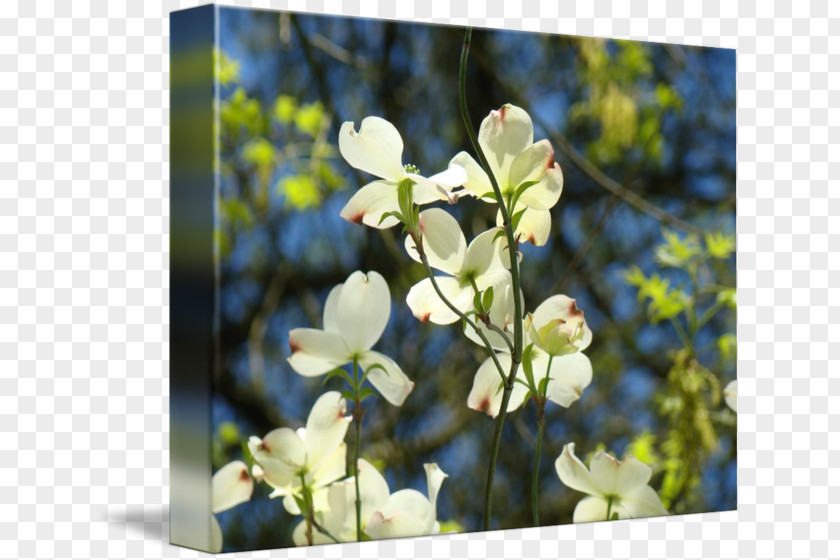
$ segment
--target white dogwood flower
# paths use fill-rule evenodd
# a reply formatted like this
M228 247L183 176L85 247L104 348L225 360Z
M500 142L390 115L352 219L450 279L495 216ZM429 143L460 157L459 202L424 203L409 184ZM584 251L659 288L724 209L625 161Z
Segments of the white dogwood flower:
M425 464L428 497L413 489L403 489L392 494L385 478L367 461L359 459L359 477L362 529L367 536L373 539L394 538L435 534L440 533L440 525L437 520L436 503L440 487L447 476L435 463ZM352 477L331 485L328 494L328 508L316 514L317 523L341 542L355 541L356 537L355 484ZM293 540L297 546L307 545L306 524L305 519L293 531ZM312 527L312 544L327 544L335 541Z
M611 520L615 515L619 519L652 517L668 515L656 492L647 484L652 474L651 468L632 456L627 456L622 462L603 451L598 451L591 460L589 470L574 454L574 443L565 444L562 452L555 465L558 476L567 487L590 495L577 503L572 519L575 523Z
M592 338L592 333L585 321L583 311L577 307L575 300L564 295L556 295L547 299L537 307L533 314L528 314L525 321L525 328L528 332L531 340L537 347L549 355L558 356L574 353L584 350L590 345Z
M467 177L465 170L457 164L451 164L447 170L428 178L415 173L412 166L404 166L402 161L403 141L397 129L388 121L379 117L369 116L362 120L359 132L355 130L353 122L344 122L340 130L338 141L340 153L351 166L380 178L364 186L354 194L339 214L346 220L381 229L393 227L399 220L393 216L383 217L386 213L399 211L398 188L401 182L408 179L414 183L412 192L414 203L420 205L440 200L450 200L452 189L463 184Z
M346 282L333 288L326 300L323 318L323 329L303 328L293 329L289 334L289 342L292 353L287 361L295 371L304 376L311 377L323 375L337 368L356 361L367 374L367 379L387 401L396 406L401 406L414 386L395 361L385 355L371 349L381 336L389 320L391 309L391 298L388 285L380 274L373 271L367 274L357 271L350 275Z
M312 492L315 508L320 509L326 505L326 486L346 475L346 445L343 441L352 418L346 415L347 405L339 392L331 391L320 396L315 403L307 420L306 427L295 430L286 427L275 429L262 438L253 436L249 439L248 447L254 459L260 467L262 479L275 490L270 497L283 497L283 505L290 514L301 514L295 497L302 498L304 482Z
M534 376L534 383L539 388L542 381L548 376L549 380L545 389L547 399L566 409L579 399L584 389L591 383L593 372L591 363L587 356L580 352L553 357L540 350L536 346L531 349L531 365ZM488 357L477 370L467 403L470 408L495 418L500 411L503 394L501 378L492 358ZM508 412L514 411L524 404L529 394L524 367L520 366L517 371L517 382L514 383L507 409ZM496 357L507 375L512 361L510 352L505 349L496 353ZM526 331L524 335L524 346L531 344Z
M212 514L220 513L250 500L254 486L254 482L248 472L248 467L244 462L237 460L229 463L218 470L213 476L211 482ZM211 519L211 534L210 551L214 553L222 552L223 544L223 538L221 529L214 514Z
M733 411L737 412L737 380L733 380L727 384L723 392L725 402Z
M419 227L422 238L422 245L430 266L452 276L436 276L435 280L444 296L463 314L473 309L473 299L476 289L483 292L492 286L495 292L502 292L511 279L507 267L506 255L500 250L501 244L494 239L498 230L494 228L479 235L467 246L465 237L456 219L442 209L434 208L419 213ZM405 299L415 317L424 322L430 321L436 324L449 324L458 320L459 316L450 309L437 294L430 279L426 278L413 286ZM406 239L406 250L415 261L421 262L413 240L409 235Z
M524 210L515 232L518 237L540 247L548 241L551 225L550 209L557 203L563 189L563 174L558 164L553 161L554 151L548 140L533 142L533 124L527 112L516 106L507 104L492 112L481 123L478 140L506 203L510 202L519 188L528 184L518 197L513 208L509 208L511 217ZM488 176L479 164L466 152L460 152L450 162L465 168L467 175L464 188L480 199L490 202L499 202L492 198L493 190ZM498 213L497 224L501 226L501 212Z

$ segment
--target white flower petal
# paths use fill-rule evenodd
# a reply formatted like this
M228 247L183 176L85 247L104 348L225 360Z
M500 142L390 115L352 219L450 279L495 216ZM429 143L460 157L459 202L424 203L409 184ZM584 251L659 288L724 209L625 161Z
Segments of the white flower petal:
M406 301L415 317L422 322L430 321L436 324L444 325L453 323L459 320L458 315L451 311L447 305L440 299L435 291L430 279L426 278L413 286L407 295ZM436 277L436 282L444 296L458 309L465 312L472 308L472 287L464 288L457 279L450 277Z
M341 292L343 287L343 283L333 287L328 295L324 306L323 317L323 324L324 330L329 332L338 333L338 329L336 319L336 312Z
M361 511L362 523L363 525L369 521L375 511L381 510L386 507L390 496L390 490L386 480L376 468L364 459L359 459L359 478L360 496L362 504ZM354 480L350 478L352 492L353 512L353 529L355 532L355 491Z
M343 442L325 457L311 477L312 484L317 488L325 487L331 483L346 476L347 454L347 444Z
M450 191L454 188L463 185L468 179L468 175L466 169L462 166L456 163L450 162L448 168L444 171L428 177L428 180Z
M464 169L467 177L463 184L464 188L473 194L478 198L482 198L488 194L493 193L493 188L487 175L478 163L466 152L462 151L452 158L450 165L456 164Z
M281 489L299 485L298 474L306 465L306 447L303 441L295 431L289 428L284 427L273 430L263 438L251 437L248 443L249 450L257 463L262 467L266 483L274 488Z
M590 496L581 500L576 507L573 516L573 523L580 523L606 521L609 504L605 498ZM627 511L619 504L613 503L610 509L610 517L617 513L618 519L627 519L631 517Z
M510 188L514 191L527 182L537 181L541 180L547 169L552 169L554 166L553 158L554 154L554 150L551 145L547 140L542 140L528 147L520 153L516 155L511 164L508 178ZM534 185L524 192L528 192L538 186Z
M344 340L339 334L318 329L304 328L290 330L289 337L289 343L292 354L288 359L288 363L298 374L309 377L322 375L349 362L351 353Z
M291 493L282 494L276 491L270 495L270 498L283 497L282 503L284 508L289 514L294 515L300 515L301 513L300 508L299 508L295 499L295 494L290 492Z
M387 229L400 222L394 215L381 219L387 212L399 212L398 186L394 183L386 181L374 181L364 186L356 192L341 210L340 215L345 220L355 223L362 223L370 227L381 229Z
M357 270L345 281L336 309L336 327L352 353L362 352L371 348L379 339L384 331L389 319L391 310L391 299L388 284L378 272L371 271L367 275Z
M501 409L501 403L503 396L503 388L502 379L491 357L488 357L477 370L467 402L469 408L486 414L491 417L496 417ZM514 383L507 409L510 413L522 405L528 393L527 388L520 383ZM511 357L507 352L496 353L506 377L511 366ZM522 371L521 366L518 373L519 377Z
M650 467L632 456L628 456L621 462L603 450L596 453L590 463L590 469L592 476L604 495L610 495L623 496L636 490L640 487L646 485L652 474Z
M444 480L448 475L435 463L425 463L424 467L427 477L427 485L428 501L431 506L430 511L426 520L426 534L432 533L437 520L436 505L439 492Z
M243 461L232 461L221 468L213 475L211 484L212 490L212 513L218 513L250 500L253 491L254 483L248 472L248 466Z
M554 163L552 167L546 170L539 183L529 188L523 193L519 199L519 203L533 209L549 210L557 203L562 192L564 181L563 175L559 164Z
M737 412L737 380L734 380L728 383L723 393L726 404L734 411Z
M373 351L367 351L359 357L360 366L367 372L367 379L388 402L395 406L401 406L414 387L414 383L408 378L394 360L383 354ZM377 367L369 370L375 364L381 365L385 371Z
M421 535L425 530L425 522L431 512L431 505L427 497L418 491L413 489L404 489L391 494L385 507L381 512L388 516L398 512L403 512L410 515L420 522L419 530ZM428 527L431 528L431 522Z
M221 552L223 547L223 535L219 524L215 516L211 515L211 524L209 550L210 553L216 554Z
M587 356L579 352L551 358L550 380L548 384L546 396L553 402L563 407L567 408L579 399L584 389L592 382L592 368L591 363ZM540 371L535 364L535 377L539 374L540 381L544 376L545 368L550 360L546 357L539 359Z
M373 515L370 520L365 529L365 533L374 540L398 538L423 535L424 527L423 521L406 512L401 511L397 511L387 516L378 510Z
M584 465L576 456L574 451L575 443L569 443L565 445L561 454L555 462L555 467L560 480L568 487L581 492L597 496L602 494L600 489L589 470Z
M522 242L528 242L535 246L542 246L546 244L551 232L551 216L550 211L526 207L519 203L516 207L517 213L524 208L524 212L520 218L515 231L515 236ZM500 226L504 223L500 211L497 215L497 225Z
M308 416L304 440L308 453L307 464L310 470L317 470L323 461L336 450L343 441L352 417L347 415L347 403L338 391L331 391L323 394L315 402ZM333 479L343 477L343 469L341 474Z
M462 269L467 251L467 244L463 233L456 219L444 210L436 208L423 211L419 215L419 228L422 234L422 244L429 263L431 267L455 275Z
M411 179L414 183L412 186L412 199L415 205L424 205L439 201L448 201L450 188L439 185L430 179L416 174L407 174L407 178Z
M499 183L503 192L509 189L507 184L510 166L517 155L533 144L533 126L530 116L522 109L510 104L506 104L498 110L492 111L481 123L478 137L479 143L488 160L491 170Z
M490 271L503 271L508 268L509 258L507 250L502 251L503 246L506 247L506 243L502 237L497 237L500 230L495 227L476 236L470 243L467 249L463 267L465 271L468 271L478 276Z
M575 300L565 295L556 295L547 299L537 307L530 319L529 335L532 341L543 351L556 356L584 350L588 347L592 339L592 333L585 320L583 311L577 307Z
M619 505L625 509L631 518L644 518L649 517L664 516L669 514L662 504L660 499L656 492L649 486L645 485L639 487L631 493L622 495Z
M389 122L379 117L371 116L362 120L359 131L355 132L354 123L350 122L343 123L338 138L339 150L344 159L353 167L381 178L396 182L402 179L404 172L402 164L403 141L397 129Z

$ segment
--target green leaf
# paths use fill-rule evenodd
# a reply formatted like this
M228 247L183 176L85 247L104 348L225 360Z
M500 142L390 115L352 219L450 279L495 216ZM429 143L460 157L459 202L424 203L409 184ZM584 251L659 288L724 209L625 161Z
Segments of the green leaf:
M235 227L241 225L247 227L253 225L254 219L250 207L237 198L228 198L220 201L220 208L223 219Z
M295 126L302 131L315 138L320 132L324 116L324 108L320 101L316 101L302 106L294 116Z
M482 307L481 292L475 291L473 295L473 307L479 315L485 313Z
M214 53L216 64L217 81L222 85L228 85L237 81L239 77L239 62L232 59L223 51L217 47L218 48L214 48Z
M382 371L387 375L385 376L390 376L389 372L386 369L382 364L378 363L374 363L369 366L364 373L365 378L371 371L378 369Z
M277 186L278 192L285 197L285 203L289 206L299 210L304 210L310 208L317 208L323 200L323 196L312 176L307 174L299 174L295 175L289 175L280 179Z
M737 345L737 338L735 334L731 333L727 333L719 337L717 341L717 345L723 359L728 360L733 357L734 357Z
M539 183L539 181L528 181L519 185L511 198L509 208L515 208L519 199L523 193L533 186Z
M291 124L298 107L297 99L288 95L279 95L275 101L274 110L274 117L280 122L284 124Z
M304 512L306 512L308 509L305 501L304 498L296 494L293 494L293 497L298 507L299 511Z
M356 396L354 391L347 390L343 390L341 393L342 398L347 399L345 400L355 401Z
M644 274L639 267L635 265L629 269L623 271L624 278L627 283L633 286L640 287L644 285L647 280L646 276ZM643 300L643 297L639 298Z
M226 421L221 423L218 427L217 432L220 439L225 445L233 445L240 441L241 437L239 430L236 424L233 422Z
M515 213L511 218L511 225L514 232L518 227L519 223L527 208L523 208Z
M531 356L534 346L533 343L527 346L523 352L522 357L522 365L528 384L528 386L532 393L536 391Z
M394 211L390 211L383 214L380 219L377 225L381 225L382 223L387 217L392 216L398 219L400 223L404 223L404 220L402 216L399 212Z
M378 394L370 387L363 387L359 394L359 402L362 402L369 397L375 396Z
M735 237L719 232L705 234L705 243L711 257L721 259L726 259L734 252L736 245Z
M324 382L323 380L322 385L326 384L331 378L339 377L347 381L348 384L353 385L353 381L351 377L348 372L341 368L336 368L327 373L324 377Z
M458 521L454 520L450 520L446 521L440 522L440 534L451 533L462 533L466 531L466 530Z
M244 161L258 167L263 168L270 167L273 165L275 157L275 148L269 141L263 138L255 138L243 146L242 151L242 157Z
M494 236L492 240L494 244L498 239L506 236L506 232L503 228L499 228L495 235Z
M612 521L618 520L619 518L619 516L618 512L613 512L611 518Z
M417 212L413 202L413 182L409 179L405 179L398 185L398 198L400 213L403 217L409 218L411 220L405 220L406 225L411 231L415 230L419 219L419 212Z
M482 305L485 312L489 312L492 306L494 295L493 287L491 286L483 293L482 300Z
M737 307L736 298L736 290L733 288L727 288L718 292L717 297L717 302L722 305L735 309Z
M693 235L688 235L681 239L677 233L667 230L663 230L663 235L665 242L657 247L656 252L656 258L662 265L680 268L684 268L694 257L698 256L701 252L697 236Z

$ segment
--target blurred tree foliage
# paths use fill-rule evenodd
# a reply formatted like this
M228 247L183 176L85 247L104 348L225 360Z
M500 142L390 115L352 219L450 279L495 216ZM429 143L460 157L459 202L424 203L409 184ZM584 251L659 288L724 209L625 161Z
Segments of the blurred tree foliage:
M548 407L541 474L541 523L568 523L580 495L561 485L552 466L564 443L575 441L582 457L602 447L621 455L629 451L654 468L653 485L673 513L731 509L736 506L734 414L720 404L720 388L735 372L734 302L735 108L734 53L730 51L572 37L476 30L473 35L467 94L474 124L507 101L524 107L535 121L535 138L549 138L565 176L564 193L553 212L551 241L544 250L524 246L523 285L527 310L555 292L575 296L593 331L593 383L571 408ZM395 305L379 350L395 358L417 386L399 410L378 399L367 409L361 454L384 472L392 488L426 489L422 463L436 461L448 475L437 506L445 530L475 530L480 526L483 482L493 422L466 407L466 398L483 353L452 328L419 324L403 302L409 287L425 276L421 266L407 258L397 229L377 232L342 221L337 213L353 193L372 178L352 170L338 155L336 140L340 123L378 114L396 125L405 141L404 162L416 164L426 176L444 169L452 155L470 146L458 114L456 80L462 29L221 8L220 49L216 54L219 83L219 204L216 236L221 279L218 370L213 411L216 435L213 459L217 468L235 457L250 460L242 442L279 426L300 427L319 392L341 388L340 380L316 381L298 376L287 366L289 329L304 326L319 327L326 293L355 270L377 270L388 280ZM495 527L518 527L530 525L529 487L535 411L529 406L509 417L497 474ZM249 503L219 515L227 550L288 546L295 520L260 486ZM453 208L469 239L495 222L492 206L468 200Z

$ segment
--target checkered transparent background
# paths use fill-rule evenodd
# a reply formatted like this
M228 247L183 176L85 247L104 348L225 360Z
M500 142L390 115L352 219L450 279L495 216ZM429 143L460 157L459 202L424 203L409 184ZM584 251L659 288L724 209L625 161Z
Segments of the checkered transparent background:
M167 545L168 387L168 11L193 6L194 2L62 2L4 0L0 6L0 422L0 556L8 558L196 557L200 553ZM840 284L840 259L829 251L840 239L840 197L828 182L840 180L840 37L840 4L826 0L789 2L699 2L581 1L529 3L424 1L363 3L358 0L302 0L285 2L240 2L236 5L733 47L738 49L739 447L739 511L664 519L510 531L294 550L241 553L236 557L357 558L367 557L512 558L838 558L840 489L840 429L838 361L840 336L828 315L840 313L838 292L828 288Z

